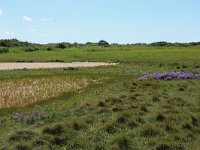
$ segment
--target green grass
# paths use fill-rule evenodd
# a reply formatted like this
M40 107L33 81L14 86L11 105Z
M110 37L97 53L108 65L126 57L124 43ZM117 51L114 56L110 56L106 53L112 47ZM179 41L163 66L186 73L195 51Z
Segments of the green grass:
M88 86L84 87L79 91L64 92L55 97L52 97L45 101L39 102L25 107L5 109L0 110L0 140L1 148L14 149L85 149L89 150L126 149L155 149L159 150L168 149L172 150L183 149L198 149L200 138L200 79L184 80L173 80L169 81L157 80L138 81L138 77L149 73L171 71L188 71L200 73L200 51L199 47L169 47L163 48L141 47L123 48L99 48L95 50L91 48L77 49L73 48L69 49L50 51L24 52L14 49L9 53L0 55L0 61L47 61L55 59L68 62L73 61L107 61L122 62L116 66L79 69L75 70L71 69L22 70L8 71L0 71L1 83L10 80L20 80L28 78L59 78L65 76L77 78L86 78L91 79L102 78L101 82L91 82Z
M10 53L0 54L0 61L3 62L29 61L36 61L34 62L43 61L52 61L59 60L67 62L78 61L104 61L108 62L112 61L117 62L122 62L145 63L152 63L156 64L161 63L166 63L170 64L175 62L173 61L184 63L198 63L199 57L199 51L200 47L148 47L142 47L137 46L133 47L127 47L117 48L113 47L107 48L93 47L75 48L59 49L55 49L52 51L46 51L42 50L33 52L25 52L19 48L11 48ZM192 62L190 61L192 58Z

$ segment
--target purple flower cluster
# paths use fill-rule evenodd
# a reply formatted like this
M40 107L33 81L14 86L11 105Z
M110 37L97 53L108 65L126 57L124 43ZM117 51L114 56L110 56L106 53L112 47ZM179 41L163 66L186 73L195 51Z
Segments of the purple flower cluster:
M41 110L40 106L36 105L35 108L35 110L31 112L25 113L13 113L12 115L12 119L15 119L13 120L20 122L18 121L22 121L26 119L32 118L33 119L37 119L41 117L42 116L41 111Z
M143 76L138 79L141 80L145 80L151 78L164 80L179 79L187 79L200 78L200 74L194 74L190 72L167 72L163 73L156 73Z

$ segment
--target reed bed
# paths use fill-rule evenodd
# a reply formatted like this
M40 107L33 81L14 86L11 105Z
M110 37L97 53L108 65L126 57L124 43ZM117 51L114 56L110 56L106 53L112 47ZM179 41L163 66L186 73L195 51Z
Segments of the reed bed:
M78 78L66 76L61 76L63 77L58 76L60 77L52 77L32 78L17 79L11 80L6 80L0 81L0 109L4 108L19 107L20 107L35 103L39 101L44 101L50 98L51 97L55 97L62 93L67 92L78 90L83 87L86 87L90 82L94 81L94 80L83 78Z

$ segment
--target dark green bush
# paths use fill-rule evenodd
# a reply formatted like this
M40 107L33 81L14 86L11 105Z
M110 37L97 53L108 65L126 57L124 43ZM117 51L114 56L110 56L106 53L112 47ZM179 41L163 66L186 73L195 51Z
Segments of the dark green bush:
M99 46L105 47L109 47L110 46L108 42L103 40L100 40L98 43Z
M25 48L24 51L27 52L31 52L38 51L40 49L38 48Z
M4 48L0 47L0 54L4 53L8 53L9 51L9 49L8 48Z

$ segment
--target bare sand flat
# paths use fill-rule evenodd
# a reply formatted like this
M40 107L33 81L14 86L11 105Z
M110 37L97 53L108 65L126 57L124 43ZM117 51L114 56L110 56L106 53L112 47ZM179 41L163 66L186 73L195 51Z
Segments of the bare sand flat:
M6 70L23 69L41 69L58 68L67 68L71 67L78 68L83 67L81 68L90 67L107 66L112 65L116 65L116 63L112 63L98 62L73 62L71 63L0 63L0 70Z

